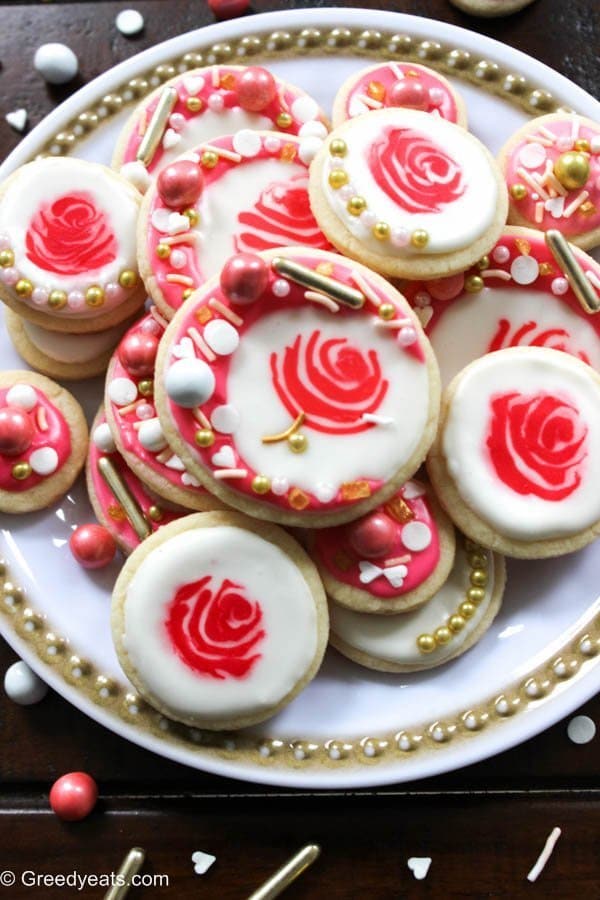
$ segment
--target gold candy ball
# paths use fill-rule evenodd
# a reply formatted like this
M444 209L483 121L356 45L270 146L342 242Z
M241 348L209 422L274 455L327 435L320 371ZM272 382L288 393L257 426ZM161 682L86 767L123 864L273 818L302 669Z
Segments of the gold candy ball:
M132 288L137 282L138 278L137 273L133 270L123 270L120 274L118 279L119 283L123 288L128 289Z
M483 289L484 285L484 281L480 276L476 275L470 275L465 281L465 290L470 293L475 293L479 292Z
M452 633L458 633L465 627L466 623L465 619L462 615L457 614L450 616L447 622L448 627Z
M297 432L289 436L288 440L288 444L293 453L303 453L307 449L308 441L304 434Z
M347 204L347 209L350 214L354 216L358 216L365 210L367 206L367 202L363 197L359 196L354 196L350 198Z
M138 384L138 389L142 396L152 396L153 392L153 379L143 379Z
M437 645L443 645L448 644L452 637L452 633L449 628L445 626L441 626L435 630L434 635Z
M490 267L490 260L489 256L485 255L478 261L477 266L482 271Z
M387 223L383 222L377 222L373 227L372 232L374 237L378 240L383 241L388 239L390 234L390 227Z
M465 619L470 619L475 615L476 611L476 607L474 604L467 601L464 601L459 608L459 612L461 616Z
M433 636L429 634L421 634L417 639L417 646L419 650L423 653L430 653L434 651L436 647L436 642Z
M329 185L334 189L338 189L348 183L349 177L346 171L342 169L333 169L329 174L328 179Z
M480 587L470 587L467 592L467 597L469 602L476 605L483 601L485 597L485 590Z
M187 109L191 112L197 112L201 110L202 106L202 102L200 98L196 97L188 97L185 104Z
M184 301L188 299L193 293L194 292L192 288L187 288L183 290L182 294L182 298Z
M487 557L482 554L478 553L474 553L469 556L468 561L470 566L475 569L483 569L487 568L488 562Z
M187 217L192 227L198 224L200 218L199 214L197 210L192 208L188 208L183 211L183 215Z
M197 445L202 448L207 448L213 445L215 440L215 436L213 431L209 429L199 429L195 434L194 438Z
M346 143L342 139L336 138L331 141L329 145L329 152L331 156L338 157L344 157L347 152L347 147Z
M586 183L590 174L590 165L588 157L583 152L573 151L567 151L559 156L554 165L554 174L563 187L569 190L574 190L583 187Z
M527 189L524 184L517 183L512 185L510 189L510 193L513 199L518 200L524 199L527 195Z
M382 303L378 309L378 314L381 319L385 321L388 321L394 318L396 311L394 305L390 303Z
M86 304L91 307L98 307L104 304L104 290L99 286L92 286L87 289L85 296Z
M171 250L170 245L163 243L159 243L156 247L156 254L158 258L162 259L166 259L170 256Z
M210 169L214 168L217 164L219 159L218 155L213 151L205 150L201 155L201 164L206 168Z
M291 115L286 112L282 112L277 116L276 123L279 128L289 128L292 124L293 120Z
M259 494L263 494L267 493L270 489L270 479L266 476L262 475L258 475L253 478L252 483L252 489L255 493Z
M15 290L17 294L21 297L26 297L30 296L33 290L33 285L29 279L22 278L18 280L15 286Z
M580 152L589 153L591 149L590 142L584 138L580 138L575 141L574 148L575 150Z
M422 229L417 229L412 232L410 240L413 247L419 249L423 249L428 244L429 236L426 230Z
M157 522L161 521L163 517L163 512L159 507L155 505L151 505L148 509L147 513L149 517L152 521Z
M487 572L481 569L474 569L471 573L470 578L471 584L476 587L486 587L488 579Z
M67 301L67 295L65 291L59 290L57 289L50 292L47 303L49 307L55 310L62 309L66 305Z
M0 251L0 267L8 267L14 265L14 252L10 249L4 249Z
M29 463L24 461L22 461L15 464L12 468L12 477L19 481L24 480L30 476L32 472L32 469Z

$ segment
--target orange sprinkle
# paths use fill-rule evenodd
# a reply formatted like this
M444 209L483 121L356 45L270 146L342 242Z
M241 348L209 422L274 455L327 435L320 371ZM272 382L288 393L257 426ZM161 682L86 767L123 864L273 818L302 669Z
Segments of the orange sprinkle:
M522 254L526 256L530 255L531 251L531 247L530 242L523 238L516 238L515 242L519 250Z
M414 513L403 498L399 497L393 497L384 507L386 512L398 522L403 523L408 521L414 518Z
M291 162L296 158L297 154L297 149L295 145L291 143L286 143L283 147L280 154L280 159L285 162Z
M367 95L378 101L383 102L385 95L385 87L381 82L377 81L370 81L368 85L367 91Z
M542 276L555 275L556 271L550 263L546 262L542 262L539 266L539 274Z
M195 312L195 317L200 324L204 324L213 318L213 315L210 309L206 306L202 306Z
M220 87L229 90L233 90L236 85L236 80L234 75L230 71L221 76L220 81Z
M317 265L315 270L316 272L325 276L330 276L333 274L334 268L333 264L329 262L322 262Z
M310 499L307 494L298 488L294 487L290 492L288 498L290 506L294 509L299 510L303 510L309 505Z
M114 521L120 522L125 521L126 517L125 512L121 506L116 504L112 505L109 505L107 509L108 516Z
M359 480L342 484L340 490L343 501L351 501L371 497L371 488L368 482L363 480Z

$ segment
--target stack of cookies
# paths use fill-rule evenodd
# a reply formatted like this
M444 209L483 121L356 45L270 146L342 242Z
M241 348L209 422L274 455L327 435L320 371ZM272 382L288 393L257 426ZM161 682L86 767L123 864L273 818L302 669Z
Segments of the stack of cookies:
M263 721L289 702L317 674L327 643L361 666L388 672L412 672L445 664L477 643L499 611L506 582L505 556L535 559L577 551L600 534L600 406L599 265L583 251L600 242L600 125L567 113L535 120L510 141L497 160L467 128L465 103L445 78L423 66L393 61L363 69L341 86L333 107L333 132L315 100L260 67L213 66L178 76L144 100L124 127L110 170L71 159L40 160L15 173L0 194L1 294L12 312L66 341L120 327L114 354L104 347L105 393L93 426L86 471L95 514L128 556L114 590L112 618L115 646L125 673L149 703L177 720L209 728L237 728ZM34 177L41 181L15 222L14 192ZM132 323L122 324L143 302L142 282L150 302Z

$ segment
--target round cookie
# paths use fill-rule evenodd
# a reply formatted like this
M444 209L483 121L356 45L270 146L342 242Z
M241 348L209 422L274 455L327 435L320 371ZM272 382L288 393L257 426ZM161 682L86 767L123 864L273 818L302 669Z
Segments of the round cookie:
M309 189L311 205L316 219L327 238L343 253L387 275L411 279L441 277L468 268L493 247L505 224L508 206L507 191L499 167L485 146L466 130L443 119L418 110L392 107L369 113L368 124L361 118L347 120L326 138L311 167Z
M387 500L419 467L438 427L439 379L436 362L413 312L402 296L385 280L361 266L330 252L288 247L280 257L277 251L232 257L219 280L213 279L192 296L171 322L159 348L156 381L156 407L165 435L190 472L221 499L249 514L290 525L321 527L349 521Z
M570 353L600 371L600 318L584 310L548 248L541 231L508 226L488 256L466 272L443 279L405 284L403 289L418 315L431 342L438 361L443 385L447 385L457 373L473 360L487 353L513 346L542 346ZM575 257L600 302L600 264L581 250L572 248Z
M547 230L556 228L572 243L584 249L590 249L600 244L600 123L573 113L555 113L532 119L511 136L499 153L498 160L504 174L510 197L508 223Z
M351 611L334 602L330 603L330 642L340 653L366 668L393 673L414 672L436 667L462 655L480 639L492 623L500 608L506 581L504 558L458 537L453 567L446 581L426 604L411 612L385 617ZM477 587L471 582L475 578Z
M325 136L328 130L327 118L314 99L298 88L283 81L261 67L215 65L189 71L166 82L147 97L137 106L123 128L114 152L112 165L143 191L151 184L151 177L182 154L217 137L244 129L261 130L280 130L283 135ZM148 132L159 104L165 106L165 114L157 113L156 139L148 145Z
M135 232L141 197L130 183L105 166L70 157L46 157L19 167L0 187L0 299L20 315L48 330L77 333L102 331L127 319L143 305L145 292L137 271Z
M332 119L334 128L344 121L377 109L391 107L404 107L416 109L438 116L467 128L466 106L462 98L446 78L429 68L412 62L390 61L369 66L350 76L341 86L334 100Z
M151 532L186 514L185 510L175 508L152 493L128 466L122 455L118 452L104 414L102 406L92 424L86 467L86 480L89 498L98 521L107 528L123 552L130 554L141 542L142 538L137 533L133 522L102 476L98 464L99 460L109 458L119 477L136 503L148 527Z
M170 165L165 174L174 175L170 181L162 174L144 198L138 226L138 256L140 269L148 291L165 316L170 318L192 292L209 278L219 273L227 259L235 252L255 252L276 247L301 244L320 249L331 248L311 212L308 195L308 165L321 138L304 138L247 130L213 140L209 156L201 147Z
M59 385L42 375L28 371L0 371L0 513L23 513L46 508L69 490L84 465L87 450L88 432L84 414L74 397Z
M186 468L184 464L169 445L157 416L153 397L156 354L166 324L154 310L133 325L123 337L109 363L105 385L105 415L116 446L135 475L164 499L190 509L204 511L223 507L221 503L206 490Z
M116 651L125 673L145 699L164 714L188 724L215 729L238 729L267 719L290 702L317 673L329 638L326 596L316 569L300 545L280 528L251 520L237 513L215 512L188 516L161 529L131 554L118 578L113 595L111 622Z
M410 480L389 501L369 514L343 526L319 529L311 533L309 540L311 549L328 594L338 604L362 613L391 614L409 611L429 600L446 580L453 564L455 548L454 528L437 503L430 488L420 481Z
M426 464L439 500L459 528L480 544L510 556L530 559L561 555L584 547L600 534L600 495L596 487L600 480L600 376L589 366L567 353L540 347L516 347L494 352L473 362L454 378L444 394L440 427Z
M81 334L71 334L47 330L19 316L10 307L5 308L5 321L7 332L15 348L24 361L37 371L50 377L65 380L81 380L97 376L105 372L114 348L129 323L124 323L101 332L92 332Z

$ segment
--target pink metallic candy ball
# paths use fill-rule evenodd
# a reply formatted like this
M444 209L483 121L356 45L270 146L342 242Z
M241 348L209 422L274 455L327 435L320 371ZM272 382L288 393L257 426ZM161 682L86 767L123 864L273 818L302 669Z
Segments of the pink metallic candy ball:
M177 209L192 206L199 198L203 188L203 175L198 165L190 160L180 160L165 167L160 173L157 180L157 190L162 201L167 207Z
M455 298L463 291L465 282L464 273L457 274L425 282L425 287L429 293L435 300L442 301L447 301Z
M129 334L123 339L118 351L119 359L128 372L135 377L141 377L153 374L159 342L159 338L155 334L142 331L137 331Z
M395 83L390 92L389 97L390 105L421 110L427 110L430 102L429 94L429 90L419 82L412 79L404 79Z
M222 291L231 302L239 304L249 304L257 300L267 287L269 274L267 263L257 255L246 253L240 253L230 258L222 269L220 283Z
M113 560L116 550L116 542L108 530L102 525L90 523L78 527L72 534L70 538L70 548L74 557L85 569L96 569L106 566Z
M16 456L26 451L31 444L35 433L35 429L32 421L25 411L17 407L7 406L0 409L0 453L9 456Z
M248 9L250 4L249 0L208 0L208 5L216 18L221 20L233 18L243 15Z
M359 556L369 558L377 558L385 555L392 549L396 535L396 529L391 519L382 513L374 512L350 525L348 534L351 546Z
M265 69L260 67L250 67L243 72L238 81L238 97L240 106L246 111L257 112L264 110L275 98L277 94L277 86L273 75Z
M66 821L77 821L83 819L93 810L98 798L98 790L96 782L90 776L83 772L74 772L63 775L53 785L50 791L49 797L51 808L58 817Z

